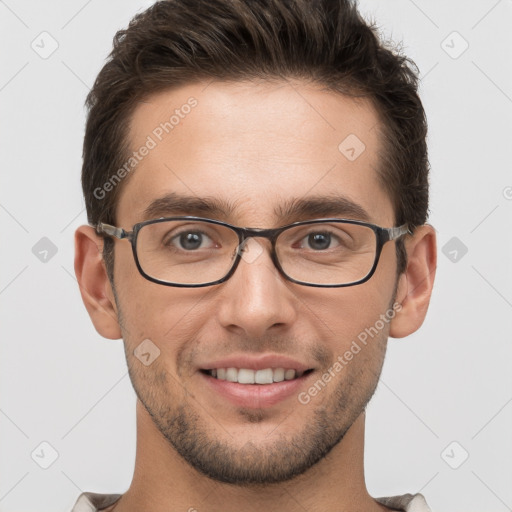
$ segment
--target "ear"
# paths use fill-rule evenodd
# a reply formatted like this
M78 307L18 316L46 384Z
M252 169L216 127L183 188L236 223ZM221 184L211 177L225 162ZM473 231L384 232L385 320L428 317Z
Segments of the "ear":
M405 243L407 255L407 266L405 272L400 276L397 291L396 302L403 305L391 322L389 336L396 338L404 337L413 333L422 325L428 309L434 281L437 263L436 233L433 227L427 224L417 228L414 233Z
M84 304L98 333L102 336L109 339L118 339L122 337L117 312L113 291L107 275L106 269L102 254L103 246L103 239L97 235L91 226L84 225L79 227L75 233L75 259L74 264L75 272Z

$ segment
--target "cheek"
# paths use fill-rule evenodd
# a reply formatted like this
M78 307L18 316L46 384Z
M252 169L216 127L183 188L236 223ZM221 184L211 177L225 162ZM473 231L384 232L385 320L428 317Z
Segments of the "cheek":
M380 283L373 277L368 282L352 287L343 288L336 290L330 290L316 307L311 306L316 312L325 333L335 340L335 348L341 350L350 345L351 341L357 339L358 335L366 329L374 325L381 315L387 311L392 297L393 285L388 283Z
M318 295L315 301L311 295L309 300L310 310L315 312L316 319L315 324L320 330L319 334L324 344L328 341L335 361L340 356L344 362L349 362L352 372L360 368L378 366L385 350L386 340L388 335L390 322L394 315L392 304L395 281L395 269L393 257L394 246L389 243L388 253L383 254L376 271L369 281L358 286L327 290L321 299Z
M205 314L205 300L208 290L204 289L191 290L159 285L144 278L137 269L131 252L126 251L121 254L116 254L115 281L116 292L120 309L123 339L128 356L136 364L134 352L142 350L145 342L151 354L157 353L159 362L172 374L176 373L177 359L184 348L193 346L203 322L198 321L198 317Z

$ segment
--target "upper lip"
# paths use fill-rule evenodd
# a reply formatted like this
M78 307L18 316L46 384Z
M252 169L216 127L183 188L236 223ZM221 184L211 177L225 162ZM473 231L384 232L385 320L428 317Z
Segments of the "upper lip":
M215 360L201 365L200 369L207 370L221 368L230 368L230 367L256 370L260 370L270 368L275 368L294 369L298 372L302 372L313 368L313 367L290 357L276 354L254 355L246 355L234 355L224 358Z

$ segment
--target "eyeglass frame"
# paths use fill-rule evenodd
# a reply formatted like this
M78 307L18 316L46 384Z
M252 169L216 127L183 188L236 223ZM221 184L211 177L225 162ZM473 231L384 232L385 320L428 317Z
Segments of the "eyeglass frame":
M358 220L341 218L327 218L299 221L276 228L243 228L219 220L193 216L178 216L174 217L164 217L149 220L134 224L131 231L127 231L123 228L100 222L94 227L98 235L107 235L121 240L125 239L131 242L133 256L137 267L141 275L146 279L157 284L183 288L196 288L220 284L228 280L235 272L242 258L243 246L249 238L260 237L270 240L272 246L270 254L272 260L279 273L288 281L305 286L328 288L338 288L359 285L369 280L375 272L380 258L383 247L387 242L397 240L405 234L413 234L406 223L397 227L386 228L370 223ZM206 283L196 284L170 283L150 276L141 267L137 253L136 245L138 234L143 227L147 225L178 220L192 220L210 223L226 227L235 232L239 238L239 242L236 252L236 256L230 269L224 277L218 280ZM283 231L300 225L319 224L333 221L339 223L358 225L370 228L375 234L377 242L373 266L367 275L360 280L344 284L317 284L300 281L292 278L285 273L277 257L275 245L278 237Z

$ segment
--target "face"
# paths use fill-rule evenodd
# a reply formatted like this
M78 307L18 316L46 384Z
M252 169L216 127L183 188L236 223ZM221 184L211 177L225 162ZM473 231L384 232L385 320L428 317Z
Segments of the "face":
M389 325L381 319L393 305L396 280L395 243L385 244L375 275L364 284L343 288L313 288L289 282L277 271L270 258L270 241L250 238L238 269L227 282L203 288L180 288L158 285L143 278L136 268L129 243L116 240L114 278L117 307L132 384L147 413L174 450L199 471L220 481L246 485L284 481L306 471L336 446L363 411L375 389L384 359ZM129 140L134 151L148 143L148 135L155 142L127 180L119 197L116 224L128 230L144 219L147 207L167 194L206 199L225 206L224 212L168 208L152 209L153 218L176 215L195 215L222 220L241 227L270 228L301 220L325 217L359 217L357 210L344 208L340 198L340 211L281 215L294 201L339 196L359 206L370 222L387 228L394 225L393 207L378 178L379 152L378 119L371 105L300 83L239 83L192 84L150 97L133 112ZM277 384L228 384L205 374L204 370L224 366L248 368L259 363L267 368L309 369L302 377ZM354 160L337 147L351 134L364 143L364 151ZM133 353L144 340L151 340L151 364L145 365ZM175 113L172 129L161 127ZM374 327L363 345L361 332ZM332 377L319 386L325 372Z

